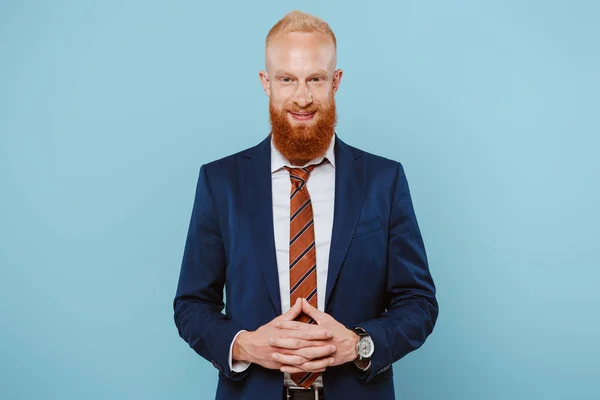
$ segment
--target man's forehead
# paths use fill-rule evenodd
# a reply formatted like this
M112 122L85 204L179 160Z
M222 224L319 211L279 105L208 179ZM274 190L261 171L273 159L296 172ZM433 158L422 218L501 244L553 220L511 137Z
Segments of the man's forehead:
M317 32L312 33L304 32L290 32L275 36L266 48L266 56L267 68L276 69L282 65L279 64L291 64L290 67L301 66L307 63L318 64L322 68L330 69L335 67L336 53L335 46L332 40L325 35Z

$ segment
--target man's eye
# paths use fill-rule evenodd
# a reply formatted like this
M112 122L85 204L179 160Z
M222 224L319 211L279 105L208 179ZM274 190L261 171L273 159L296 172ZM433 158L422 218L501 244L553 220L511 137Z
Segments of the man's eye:
M288 83L292 82L292 79L288 77L285 77L281 79L283 81L281 82Z
M321 80L321 78L317 77L312 78L312 81L315 82L320 82Z

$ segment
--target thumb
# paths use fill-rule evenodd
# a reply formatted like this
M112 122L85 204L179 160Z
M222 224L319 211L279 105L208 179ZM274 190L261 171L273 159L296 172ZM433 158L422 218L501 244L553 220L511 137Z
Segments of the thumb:
M326 314L320 311L309 303L304 297L302 300L302 311L317 322L317 324L321 324L325 319Z
M278 318L279 321L292 321L302 312L303 306L302 308L302 303L300 298L298 298L296 302L287 312L283 314L279 317Z

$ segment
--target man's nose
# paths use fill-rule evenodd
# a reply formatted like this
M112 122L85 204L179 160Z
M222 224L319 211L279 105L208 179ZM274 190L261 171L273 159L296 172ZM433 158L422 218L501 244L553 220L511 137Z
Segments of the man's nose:
M295 93L293 99L296 104L300 107L304 108L312 103L312 95L307 85L301 83Z

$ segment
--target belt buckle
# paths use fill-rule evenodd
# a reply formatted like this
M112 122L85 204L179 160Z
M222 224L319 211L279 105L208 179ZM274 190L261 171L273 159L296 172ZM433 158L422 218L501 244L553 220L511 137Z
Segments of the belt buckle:
M319 400L319 388L317 387L312 387L308 389L301 387L286 387L286 398L290 400L291 396L290 392L296 390L301 391L305 391L309 390L315 393L315 400Z

